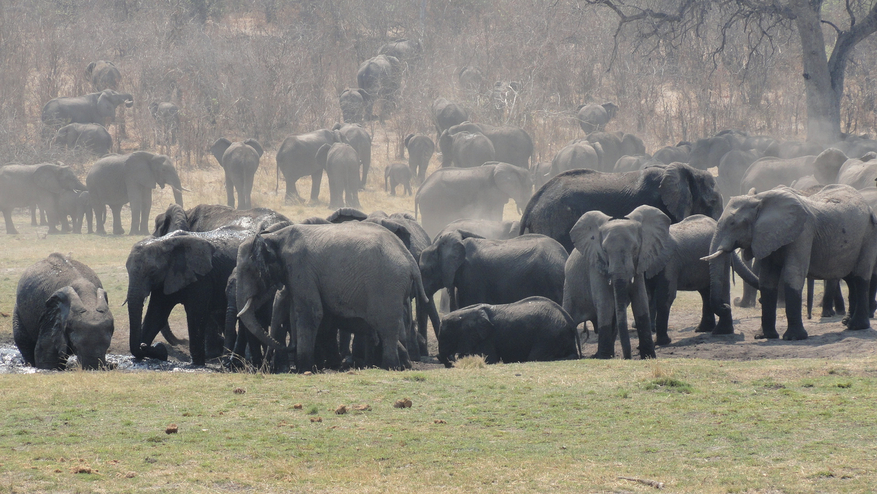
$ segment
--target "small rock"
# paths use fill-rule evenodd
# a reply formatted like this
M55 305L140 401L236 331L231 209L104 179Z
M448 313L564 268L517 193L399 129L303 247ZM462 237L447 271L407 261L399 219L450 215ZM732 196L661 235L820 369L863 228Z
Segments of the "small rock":
M294 409L299 410L303 409L303 404L299 403L295 404L293 406Z
M334 410L335 414L341 415L346 414L348 410L346 406L344 405L340 405Z
M358 404L360 405L355 405L354 404L353 409L357 411L370 411L371 409L370 405L366 404Z
M322 422L322 418L320 417L311 417L310 420L313 424L314 423Z
M396 408L409 408L412 406L412 402L409 398L405 398L396 401L393 406Z
M137 476L136 472L130 471L123 476L126 478L133 478Z
M171 424L167 426L166 431L165 429L166 434L174 434L178 433L178 426L175 424Z
M242 388L238 387L236 387L233 391L234 394L245 394L246 392L246 390Z
M436 424L446 424L446 421L441 419L435 419L434 422Z

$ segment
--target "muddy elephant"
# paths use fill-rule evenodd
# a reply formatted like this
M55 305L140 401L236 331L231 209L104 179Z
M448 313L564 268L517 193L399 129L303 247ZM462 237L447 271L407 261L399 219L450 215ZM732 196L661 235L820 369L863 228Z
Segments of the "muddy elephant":
M339 105L341 109L344 123L361 123L365 117L366 102L368 95L362 88L345 88L339 96Z
M75 355L84 369L98 369L106 367L106 353L110 345L114 329L114 320L108 304L107 294L95 272L84 264L58 253L54 253L25 269L18 283L12 325L14 340L26 364L43 369L64 369L69 356Z
M237 194L237 209L243 210L252 208L252 202L251 197L255 174L258 169L263 150L262 146L254 139L248 139L242 142L232 142L225 138L219 138L211 148L211 152L225 172L225 184L228 206L235 207L235 190Z
M806 156L786 159L771 157L763 157L753 162L746 170L741 179L739 193L746 194L753 188L759 193L780 185L790 186L795 180L808 175L814 175L817 181L824 184L834 183L843 164L847 161L847 157L837 149L830 148L815 156Z
M587 134L603 130L608 122L616 116L618 110L618 106L610 102L606 102L601 105L595 104L586 104L578 107L576 115L576 119L583 131Z
M121 73L112 61L100 60L91 63L86 67L85 72L86 76L93 86L96 91L102 91L106 89L117 90L121 81Z
M163 189L166 184L170 186L177 204L183 207L182 184L175 168L169 157L142 151L123 155L110 155L95 162L87 174L86 181L95 212L96 230L97 234L105 234L106 207L109 206L113 214L113 234L119 235L125 233L121 223L121 209L124 204L130 203L132 219L130 235L148 235L152 197L152 191L157 185Z
M419 184L425 180L430 161L435 151L435 144L428 136L422 135L409 134L405 139L404 143L408 153L408 162L412 175L417 177Z
M153 237L160 237L177 230L197 232L206 232L226 226L249 231L255 233L277 223L291 224L290 220L283 215L267 208L254 208L246 210L237 210L226 206L201 204L187 210L176 204L171 204L166 211L156 216L154 223Z
M0 208L3 212L7 234L18 234L12 221L12 208L39 205L41 209L47 213L49 228L49 233L60 233L56 226L60 222L63 229L67 230L66 218L59 214L59 196L66 191L81 191L86 189L70 167L51 163L44 163L33 165L6 165L0 168Z
M127 108L134 105L133 95L126 93L119 93L109 88L100 92L74 97L61 97L50 100L42 109L41 119L43 123L50 127L59 128L70 123L85 123L105 124L114 118L116 106L124 103Z
M108 153L112 147L113 143L112 138L108 131L102 125L96 124L88 124L72 123L59 128L50 144L55 147L64 148L69 151L76 151L85 150L98 156L102 156Z

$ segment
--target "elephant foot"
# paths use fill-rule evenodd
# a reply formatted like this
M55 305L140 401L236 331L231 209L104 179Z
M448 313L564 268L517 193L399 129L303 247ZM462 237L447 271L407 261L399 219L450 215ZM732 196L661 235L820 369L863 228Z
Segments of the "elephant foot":
M598 352L597 352L590 358L597 359L610 359L614 358L614 354L609 354Z
M53 227L50 227L47 233L47 234L52 235L57 235L62 233L61 231Z
M121 228L117 229L114 228L113 231L113 235L122 235L125 233L124 229Z
M711 334L714 335L723 335L734 334L733 322L730 320L720 320L716 326L712 329Z
M168 357L168 351L164 344L158 343L150 347L145 343L141 343L140 348L142 356L139 358L152 358L163 361L167 361Z
M836 315L835 311L834 311L830 309L826 309L822 311L821 317L825 318L830 317L832 317Z
M755 301L750 299L744 299L740 297L736 297L733 302L735 307L747 308L751 308L755 306Z
M807 332L802 328L789 328L783 335L782 339L788 341L803 340L808 338Z
M870 324L868 319L859 320L853 321L855 320L851 319L845 324L847 330L859 330L870 329Z
M701 322L695 329L695 333L701 333L712 332L716 328L716 324L713 320L712 322Z
M672 340L671 339L668 335L664 334L659 334L656 338L655 344L659 346L663 346L671 344Z
M767 330L761 329L763 330L755 335L755 339L779 339L779 334L774 330Z

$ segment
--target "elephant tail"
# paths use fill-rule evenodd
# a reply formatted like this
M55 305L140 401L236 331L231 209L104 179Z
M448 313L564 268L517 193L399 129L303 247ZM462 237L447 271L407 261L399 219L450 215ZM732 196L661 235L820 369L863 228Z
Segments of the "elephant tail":
M187 340L182 340L176 337L172 332L168 324L165 324L160 331L165 340L170 344L174 346L181 345L187 343Z

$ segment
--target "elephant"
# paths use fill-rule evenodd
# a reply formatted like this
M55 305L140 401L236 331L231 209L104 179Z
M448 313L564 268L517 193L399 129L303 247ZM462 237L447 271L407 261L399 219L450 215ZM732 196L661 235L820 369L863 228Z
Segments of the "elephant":
M443 317L441 333L439 337L439 361L451 368L456 356L483 355L487 364L535 361L563 360L581 358L577 330L571 318L559 304L547 298L534 296L513 303L496 305L478 304L460 309Z
M688 163L691 151L691 144L686 142L682 142L674 146L666 146L656 151L652 156L658 162L666 164L670 164L675 162Z
M113 144L112 138L108 131L102 125L96 124L90 124L72 123L59 128L51 142L51 146L62 147L70 151L82 150L86 150L98 156L102 156L108 153Z
M848 136L842 140L830 146L841 150L845 154L850 157L861 157L870 152L877 152L877 141L867 136Z
M780 187L756 194L733 197L720 218L709 249L714 253L704 258L711 261L711 286L719 286L727 275L728 253L739 247L760 263L759 280L762 308L761 332L755 338L779 338L776 326L776 311L778 291L781 287L784 293L788 328L782 338L786 340L806 339L808 335L803 325L801 311L803 285L806 277L829 280L844 279L850 288L850 317L846 324L847 330L869 329L869 285L877 256L877 218L860 194L847 184L829 185L810 197L805 197L787 187ZM711 291L712 310L719 315L731 309L718 296L717 291Z
M614 165L623 155L621 140L616 133L600 132L595 132L588 135L585 140L597 149L598 145L601 152L600 159L600 167L596 170L608 172L613 170Z
M315 363L314 353L318 332L340 327L379 339L382 345L381 367L398 370L403 365L398 346L406 334L410 314L409 303L412 297L423 303L427 302L416 261L400 239L384 227L367 222L353 222L336 225L291 225L272 233L256 234L242 244L238 251L237 302L246 301L238 316L247 328L257 336L262 343L281 353L286 351L286 344L267 334L253 312L272 293L264 286L286 285L289 295L288 311L295 349L297 372L312 371Z
M334 209L345 206L352 207L360 207L358 196L360 181L359 173L360 163L355 149L350 145L344 142L338 142L331 144L325 144L317 151L316 158L318 165L326 170L329 182L330 194L329 208Z
M420 184L426 179L429 163L435 151L435 145L431 139L427 136L419 134L409 134L405 139L404 143L408 153L408 161L412 176L416 176Z
M457 73L458 84L463 90L478 94L483 86L484 80L480 70L476 67L467 65L461 68Z
M351 145L356 151L360 163L362 167L362 177L359 189L364 189L366 184L371 162L371 152L372 138L362 126L358 124L347 124L343 125L336 123L332 130L340 133L340 138L336 137L336 142L345 142Z
M390 195L396 196L395 190L398 185L403 185L403 192L410 196L412 193L411 185L412 173L412 169L407 165L400 163L395 163L386 167L385 172L385 191L390 192Z
M820 154L824 149L821 145L811 142L805 142L794 140L786 141L774 141L764 149L764 156L787 159L809 156L814 156Z
M631 346L628 332L627 307L631 306L639 339L638 353L642 359L656 358L654 343L652 339L648 297L645 281L645 273L660 268L670 256L670 218L658 209L647 205L641 205L625 216L613 218L600 211L590 211L582 215L569 232L575 247L566 263L562 306L570 315L575 325L589 320L598 334L598 350L594 357L607 359L615 356L615 340L618 335L624 359L631 359Z
M13 164L0 167L0 208L3 212L7 234L18 234L11 217L13 208L37 205L46 212L49 226L48 233L52 234L60 233L56 226L60 220L63 230L69 229L65 217L59 215L58 206L59 196L65 191L81 191L86 189L71 168L63 165L48 163L43 163L32 165L23 165Z
M497 239L501 240L513 238L519 236L518 232L520 224L518 221L497 221L478 219L459 219L450 223L435 236L434 240L446 233L456 231L465 231L487 239Z
M248 209L252 208L251 196L255 174L259 166L260 159L263 153L263 147L254 139L248 139L242 142L232 142L224 137L217 140L211 148L211 152L225 172L225 185L227 196L227 203L229 207L235 207L235 199L234 194L236 189L238 198L237 209Z
M162 147L169 149L173 145L177 143L177 137L180 127L180 109L176 104L169 102L153 102L148 105L148 109L156 124L156 146L160 143Z
M552 162L535 162L531 164L529 171L534 185L534 189L538 190L540 188L551 178L554 176L552 169Z
M589 169L602 171L601 163L603 156L603 150L600 144L592 144L586 141L578 140L571 143L559 151L552 160L551 165L551 177L555 176L563 172L574 169L581 169L585 168Z
M462 169L452 168L439 170L430 175L421 185L415 195L415 218L420 210L423 227L430 235L434 235L446 225L454 220L464 218L493 220L498 221L502 220L503 208L510 198L514 200L519 208L526 204L532 192L532 183L527 170L505 163L489 162L479 167Z
M224 338L224 347L228 352L227 366L233 369L241 370L246 368L246 363L250 364L253 369L259 370L263 368L263 346L253 333L249 332L240 324L237 316L239 309L236 298L237 288L237 267L230 274L225 291L227 303L223 330ZM273 304L276 294L271 297L266 297L266 301L259 307L254 308L255 314L261 325L270 326L273 316ZM248 350L250 359L246 359Z
M576 119L582 129L587 135L593 132L602 131L607 123L616 116L618 110L618 106L610 102L606 102L601 105L595 104L587 104L579 106L577 110Z
M638 206L645 205L656 207L669 216L676 223L693 214L703 214L717 219L722 213L722 199L713 177L707 172L695 169L684 163L675 163L670 165L649 167L640 171L617 174L596 172L591 170L572 170L556 176L543 186L529 201L522 216L520 233L541 233L556 239L571 253L573 244L569 231L582 215L589 211L598 210L612 217L622 218Z
M731 197L740 193L741 185L744 176L749 167L759 158L758 153L752 150L735 149L726 153L719 162L718 167L718 174L716 181L722 194L724 202L727 203Z
M339 96L339 103L342 113L342 118L345 123L360 123L364 120L365 114L366 102L368 95L362 88L345 88Z
M167 184L172 188L175 201L178 205L183 206L182 187L179 177L173 164L167 156L141 151L122 155L110 155L95 162L87 174L86 181L95 212L96 230L97 234L105 234L106 207L109 206L113 214L113 234L119 235L124 233L121 223L121 209L124 204L130 203L132 219L130 235L149 235L148 228L152 203L152 190L157 185L163 188Z
M106 89L117 90L121 80L121 76L120 72L113 62L104 60L89 63L85 70L86 75L96 91L102 91Z
M129 108L134 105L133 95L126 93L119 93L111 89L106 89L100 92L92 93L83 96L55 98L46 103L42 110L41 119L43 123L50 127L59 128L69 123L98 124L105 124L108 120L112 121L117 106L123 103Z
M468 112L459 105L442 97L438 97L432 104L431 111L432 118L436 131L436 141L440 140L442 132L454 126L469 120Z
M542 235L524 235L505 240L486 239L469 232L458 230L443 234L421 253L419 264L425 292L429 297L442 288L448 290L451 311L478 303L501 304L514 302L530 296L542 296L559 303L563 296L563 270L568 254L558 242Z
M422 51L422 47L420 41L400 38L385 44L380 47L378 54L396 58L401 62L406 62L410 64L416 62L419 58Z
M775 139L769 136L759 135L747 136L744 140L741 149L746 150L753 151L760 156L764 156L765 150L776 142Z
M283 141L276 155L277 171L277 182L279 188L279 177L282 172L286 182L285 202L289 202L294 199L300 202L305 202L296 190L296 183L298 179L308 175L312 176L311 203L317 203L324 169L316 161L316 153L322 145L336 142L337 136L332 130L322 129L316 131L289 137Z
M874 186L877 175L877 153L869 152L864 155L860 158L849 159L843 163L837 174L837 183L847 184L857 189L862 189Z
M106 353L110 345L114 329L114 321L108 302L107 294L95 272L83 263L54 252L46 258L26 268L18 283L12 324L14 340L26 364L42 369L65 369L68 356L75 354L83 369L100 369L106 367Z
M400 88L402 71L402 64L395 56L379 55L361 63L357 72L357 79L358 87L364 90L367 95L365 103L365 120L373 120L373 105L377 100L383 104L380 115L382 120L394 109L396 94Z
M847 161L847 157L837 149L830 148L815 156L807 156L787 159L771 157L762 157L751 164L742 177L740 184L740 193L745 194L751 189L761 192L780 185L788 186L797 179L809 175L814 175L819 182L825 184L834 183L843 164Z
M617 160L612 170L615 173L622 173L630 171L637 171L652 165L661 166L662 163L655 161L650 155L645 154L643 155L624 155Z
M615 133L617 134L621 140L621 151L622 155L638 156L647 154L645 144L641 138L633 134L625 133L619 131Z
M278 223L291 224L290 220L283 215L267 208L254 208L246 210L237 210L226 206L201 204L187 210L176 204L171 204L166 211L156 216L153 237L160 237L177 230L197 232L206 232L224 227L230 227L256 233Z
M442 168L453 166L461 168L476 167L495 160L495 150L491 140L479 132L475 133L465 132L458 132L451 135L444 131L439 141L439 146L442 152Z
M65 190L60 194L58 202L59 206L60 214L65 217L62 223L66 224L66 216L71 216L72 232L76 234L82 234L83 216L87 221L87 228L89 234L93 233L93 207L91 203L90 195L88 191L71 190Z
M253 235L250 231L227 227L207 232L194 232L176 231L159 238L147 238L133 245L126 262L128 277L127 303L130 329L129 339L131 355L139 359L146 358L167 359L167 350L161 342L153 346L152 342L160 330L166 327L170 313L177 304L183 304L186 314L191 359L194 365L203 366L207 358L218 357L222 352L223 332L227 302L225 291L231 273L235 266L238 248L242 242ZM145 316L143 312L144 302L148 296L149 300Z
M730 133L720 133L715 136L707 138L699 139L692 145L689 157L688 164L695 168L702 170L718 166L723 156L732 150L742 148L742 139L736 134Z
M508 126L499 127L486 124L481 124L469 122L465 122L448 128L445 132L452 135L459 132L482 133L492 142L495 152L495 160L511 164L528 170L534 150L533 142L529 134L521 128ZM441 136L438 143L441 150Z

